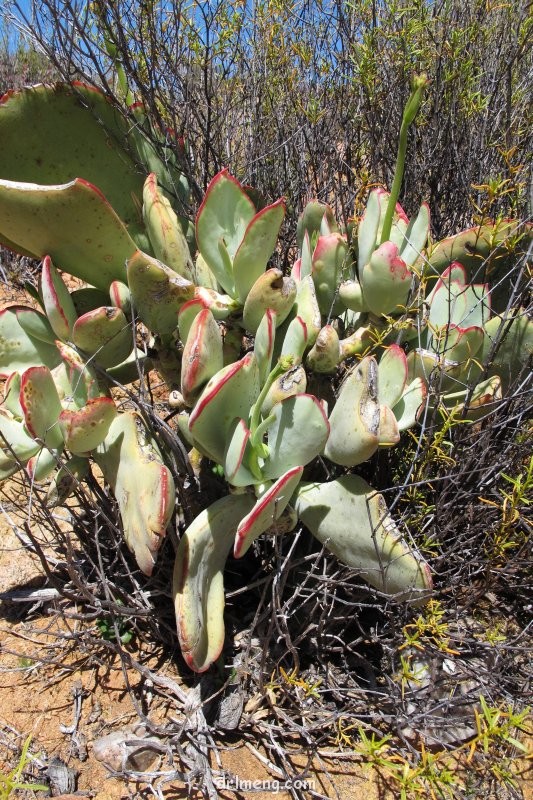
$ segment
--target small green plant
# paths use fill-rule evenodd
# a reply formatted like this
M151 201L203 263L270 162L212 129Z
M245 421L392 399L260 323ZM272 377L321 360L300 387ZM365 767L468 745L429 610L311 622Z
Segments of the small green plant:
M526 530L531 528L533 524L533 519L526 514L532 503L533 491L533 455L520 472L514 477L501 472L501 478L510 486L510 490L499 489L501 500L496 501L480 497L481 502L496 508L500 510L501 516L500 521L487 546L491 560L504 560L509 550L522 546L527 536ZM521 522L526 523L520 526Z
M132 641L134 634L128 625L127 621L121 619L117 621L108 616L104 616L96 621L96 626L101 637L107 641L115 641L118 633L119 639L122 644L127 644ZM117 605L122 605L121 601L117 601Z
M414 648L423 651L429 644L442 652L458 656L459 652L450 648L450 638L448 630L448 623L444 621L445 612L440 602L435 599L431 599L424 610L423 614L419 615L415 622L404 626L403 631L405 640L399 649Z
M25 769L31 761L32 757L29 751L31 740L31 735L29 735L24 742L18 762L14 768L7 774L0 773L0 800L9 800L12 796L14 792L26 790L37 791L48 791L49 787L43 784L31 783L22 780Z
M295 687L302 690L305 697L312 697L316 699L320 699L320 694L319 690L322 680L310 681L300 676L299 675L298 667L294 667L289 674L283 667L279 667L279 678L275 678L274 673L271 677L271 680L265 688L274 691L282 686L283 683Z
M468 761L472 760L476 752L481 750L486 756L494 746L500 744L510 745L522 753L527 754L527 747L516 738L516 731L524 731L524 725L532 709L528 707L517 713L511 705L505 709L489 706L483 695L479 698L481 710L474 709L477 733L473 740L468 745L469 750Z

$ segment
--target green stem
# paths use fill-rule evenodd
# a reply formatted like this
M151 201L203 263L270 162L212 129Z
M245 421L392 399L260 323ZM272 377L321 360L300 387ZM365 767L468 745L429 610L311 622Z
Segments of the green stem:
M256 433L260 424L261 410L262 406L271 387L275 380L282 374L292 367L294 362L293 358L289 356L280 359L276 365L268 375L259 396L252 409L250 424L251 438L252 444L257 437Z
M405 107L401 125L394 178L388 202L383 225L380 245L389 240L391 232L393 218L403 179L407 146L407 138L408 130L415 118L421 104L424 89L428 82L427 76L423 74L414 79L412 92Z

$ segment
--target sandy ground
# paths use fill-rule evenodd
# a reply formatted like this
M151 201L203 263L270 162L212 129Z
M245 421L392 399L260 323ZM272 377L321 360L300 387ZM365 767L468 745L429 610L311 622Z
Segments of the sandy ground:
M101 659L98 664L89 656L72 652L67 639L64 644L65 668L47 665L46 660L62 651L61 639L76 627L75 620L65 625L50 605L48 615L31 614L31 619L24 619L25 606L11 602L0 602L0 767L5 771L15 763L9 744L19 745L30 733L32 737L31 752L41 761L49 763L51 758L58 757L77 772L76 790L99 800L122 800L148 797L142 785L128 784L110 776L105 767L94 758L93 745L95 739L136 724L138 717L119 662L114 658ZM356 765L341 758L323 760L306 778L310 789L340 800L384 800L395 795L389 794L372 767ZM262 800L274 797L284 800L290 798L275 772L269 771L249 748L233 736L221 758L221 766L239 780L240 792L219 790L220 797ZM3 516L0 520L0 593L40 583L41 568L21 545L12 530L10 521ZM173 781L163 789L163 796L175 799L188 796L184 785ZM76 695L81 695L81 716L74 736L64 730L73 723ZM166 714L172 714L172 709L156 703L149 716L163 720ZM133 688L141 689L142 678L135 671L127 676ZM163 665L162 670L175 680L180 680L171 665ZM305 759L295 757L294 763L303 768ZM268 787L269 791L257 791L262 787Z

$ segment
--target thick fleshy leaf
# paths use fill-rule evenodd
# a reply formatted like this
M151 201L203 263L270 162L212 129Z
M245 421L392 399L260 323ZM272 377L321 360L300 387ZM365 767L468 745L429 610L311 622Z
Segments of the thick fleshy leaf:
M379 434L378 433L379 445L381 447L391 447L397 444L400 439L400 434L395 416L393 412L388 405L381 404L380 409Z
M355 356L362 356L373 348L375 343L375 334L372 325L365 325L358 328L347 338L340 340L339 345L340 355L338 360L343 360Z
M527 377L527 365L533 353L533 323L524 310L511 310L507 315L494 317L485 326L486 335L483 342L483 349L479 357L484 364L492 357L489 366L489 374L500 376L504 392L517 379L522 370L526 369L523 375Z
M18 307L15 312L19 324L31 339L35 339L55 347L55 341L57 337L46 316L40 312L32 308Z
M383 189L377 189L372 191L369 195L364 215L359 223L357 234L358 258L358 266L359 274L361 274L364 266L369 263L371 256L375 249L377 243L378 229L381 213L381 205L384 193Z
M40 289L43 305L49 322L57 338L67 342L71 337L72 329L77 317L77 313L67 287L53 264L49 256L44 256L40 281Z
M247 228L233 260L233 275L236 293L241 303L244 303L249 292L255 282L265 270L269 259L275 249L280 228L284 218L286 208L284 201L281 199L263 209L254 216Z
M373 357L366 357L350 371L341 386L336 403L330 415L331 432L324 450L324 455L335 463L345 466L354 466L365 461L377 450L379 441L380 408L377 396L377 365Z
M301 246L301 253L299 273L299 280L303 281L312 275L312 253L309 233L306 229Z
M39 451L41 446L27 433L22 422L4 409L0 407L0 480L7 478L19 469L17 460L24 464Z
M147 356L147 354L140 350L134 350L131 354L124 362L113 367L107 368L106 372L106 376L116 382L123 385L127 385L141 379L143 375L146 375L153 367L152 359Z
M465 328L454 325L449 325L439 331L439 336L433 336L431 339L431 347L440 355L446 359L461 364L476 356L482 346L484 335L484 330L480 327L471 327Z
M183 656L190 668L198 672L204 672L219 656L223 648L225 631L223 615L225 602L224 597L223 570L234 540L238 524L254 505L255 499L251 494L226 495L200 513L187 529L181 539L177 550L173 580L173 589L178 635Z
M219 286L215 276L211 271L203 256L198 251L194 267L194 282L198 287L202 287L216 291L218 290Z
M255 540L281 517L301 479L303 471L303 466L297 466L290 469L277 480L257 501L252 510L243 518L238 527L235 539L234 550L234 558L240 558L244 555Z
M326 316L340 312L342 308L337 296L338 286L345 272L349 273L347 262L349 255L348 245L345 238L339 233L332 233L326 236L320 236L313 252L312 259L312 276L315 286L317 300L321 313Z
M307 330L307 338L308 346L314 345L322 326L320 310L317 302L315 287L313 279L311 275L307 275L301 279L297 287L297 294L294 307L295 312L305 323Z
M505 220L493 223L474 227L436 243L430 251L426 260L426 269L441 273L453 262L459 262L472 273L476 272L490 255L491 259L491 269L493 273L499 261L504 265L507 260L517 256L507 244L517 239L517 234L524 233L522 242L517 242L516 250L520 253L526 251L533 232L533 226L518 220Z
M130 150L132 126L100 90L76 82L72 85L62 84L40 85L7 94L0 100L0 177L10 180L50 184L66 183L79 176L99 187L125 224L134 232L139 226L144 176L137 167L135 154ZM58 259L58 263L66 270L65 265Z
M24 422L29 433L50 448L57 448L62 444L63 438L58 424L58 419L61 412L61 405L57 390L50 370L45 366L29 368L21 375L20 404L24 414Z
M56 347L47 343L36 337L29 335L19 322L18 315L21 311L26 315L39 313L21 306L11 306L0 311L0 378L5 378L15 371L22 372L28 368L34 366L45 365L52 368L59 364L61 359ZM36 317L35 324L39 324L40 320Z
M4 394L2 406L5 409L11 414L20 420L23 418L23 411L20 402L20 394L21 378L20 373L13 372L5 382L4 387Z
M341 283L339 286L339 298L344 306L346 308L358 312L366 311L366 308L361 285L356 279L351 279Z
M181 342L186 342L192 325L198 314L207 307L203 300L197 296L182 305L178 313L178 329Z
M177 217L169 201L158 187L156 174L152 172L146 179L143 190L143 217L154 253L157 258L177 273L189 281L193 281L193 266L188 244Z
M17 251L20 247L37 259L49 255L61 269L101 289L107 289L113 280L126 281L125 264L135 251L136 247L126 228L104 196L95 186L79 177L69 183L57 185L41 185L0 180L0 242L8 236Z
M317 200L313 200L308 202L298 220L297 227L297 243L299 248L303 249L304 239L306 232L311 242L314 235L320 232L323 227L327 228L327 232L330 233L338 231L338 227L332 210L330 206Z
M416 423L419 414L427 395L427 390L424 381L420 378L415 378L406 388L400 399L394 406L393 411L397 421L398 429L401 432L410 428Z
M140 251L136 251L134 255L128 260L127 271L128 283L131 293L135 310L139 315L142 321L155 333L164 334L171 333L178 327L178 313L183 304L193 298L195 293L194 284L179 275L156 259Z
M134 554L139 568L147 575L151 575L157 554L175 506L175 487L171 472L163 463L160 452L145 427L139 415L129 410L116 416L103 443L92 454L101 469L118 502L126 541L129 548Z
M275 404L298 394L305 394L307 387L307 378L306 373L301 364L296 364L276 379L272 384L262 404L261 413L263 417L268 416Z
M108 305L112 296L113 288L115 284L119 284L127 289L127 287L119 282L113 282L109 288L109 293L93 287L84 287L73 290L70 294L73 303L78 317L97 308ZM117 305L112 298L111 300L112 305Z
M216 320L224 320L240 309L238 302L228 295L221 294L214 290L201 286L196 286L195 289L194 297L198 299L203 303L204 307L209 308Z
M223 351L222 336L218 325L209 309L203 309L195 318L190 328L184 348L182 358L181 391L187 405L192 405L206 382L223 367Z
M71 495L82 479L88 475L90 471L90 462L88 458L77 456L71 456L59 469L51 482L47 492L46 505L51 508L62 505L69 496Z
M252 485L258 482L258 478L254 475L246 465L245 461L245 457L250 451L249 441L251 433L244 420L238 419L233 422L228 432L227 443L223 464L226 480L234 486L241 487Z
M281 357L288 356L292 356L297 361L301 361L306 348L308 344L308 338L307 325L300 316L296 316L291 321L284 336L281 353Z
M257 330L254 342L254 353L258 364L261 387L263 385L271 369L272 358L274 350L276 325L276 312L272 309L268 307Z
M44 447L34 456L29 460L26 466L26 471L29 477L32 482L42 482L47 480L57 467L60 458L63 450L62 444L60 447L52 449Z
M127 359L133 347L133 337L131 327L122 310L113 306L107 306L88 312L79 318L74 325L72 338L76 346L93 357L96 362L103 367L117 366Z
M196 219L196 232L198 247L202 256L224 291L233 296L235 292L235 285L232 270L233 259L243 239L246 230L256 213L254 205L240 184L224 169L215 176L208 187Z
M102 393L94 367L90 363L86 363L72 347L60 342L56 343L62 359L63 364L56 368L53 374L56 385L62 389L64 398L68 400L72 399L76 406L80 407L86 404L89 399L97 397Z
M408 266L412 266L421 256L427 242L430 228L430 213L428 203L423 203L416 218L411 220L405 232L405 236L404 240L400 246L400 256Z
M363 267L360 278L365 304L373 314L388 314L398 312L404 307L408 297L412 280L412 274L407 265L399 255L397 246L391 242L384 242L372 255L369 262Z
M335 372L341 357L340 343L338 334L334 327L330 325L326 325L320 331L312 348L307 355L306 363L313 371L321 373L330 373Z
M390 515L382 495L378 494L361 478L355 475L346 475L328 483L302 483L298 488L293 502L298 515L314 536L344 563L357 570L365 580L382 592L399 600L419 601L425 599L432 587L431 575L428 566L419 553L405 541Z
M269 454L262 468L262 473L266 479L276 479L294 467L306 465L322 451L329 435L330 428L324 408L314 395L306 394L298 394L283 400L272 407L271 414L274 418L267 431L267 443Z
M85 455L103 442L106 437L110 427L117 414L117 410L114 402L111 398L99 397L90 400L83 408L73 410L65 409L59 414L59 423L66 446L74 455Z
M386 405L392 410L402 395L406 385L408 372L406 355L402 348L395 344L393 344L386 349L381 357L378 367L378 392L379 402Z
M243 311L243 320L245 328L249 331L256 332L267 309L271 307L276 313L276 324L278 328L288 316L294 304L297 291L296 284L292 278L284 277L282 271L277 269L269 269L256 280L248 294Z
M235 418L248 419L251 407L259 396L259 370L253 353L249 353L241 360L224 368L211 378L192 411L189 422L190 431L198 450L216 462L223 463L230 428Z
M114 281L110 284L109 291L109 297L112 305L120 309L128 319L131 318L132 310L132 301L130 289L126 284L120 281ZM108 305L108 301L105 301L96 303L90 308L83 310L85 311L79 310L79 314L80 316L87 311Z

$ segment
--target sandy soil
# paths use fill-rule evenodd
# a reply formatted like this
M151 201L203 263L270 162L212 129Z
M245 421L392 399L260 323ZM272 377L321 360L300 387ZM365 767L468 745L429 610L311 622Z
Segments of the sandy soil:
M143 784L129 784L110 776L108 771L93 755L93 741L114 731L122 731L138 723L137 710L128 691L120 662L114 657L85 654L72 649L68 637L75 633L77 623L74 619L67 622L53 610L53 603L46 605L47 613L37 610L28 614L28 605L8 601L0 601L0 767L4 772L16 763L14 752L28 735L32 736L31 752L45 765L56 756L77 773L75 790L98 800L114 800L147 797ZM324 795L342 800L385 800L390 796L372 769L342 760L342 756L316 765L314 771L307 776L309 786ZM274 796L283 800L291 798L289 793L276 788L281 782L275 772L268 770L248 747L233 736L221 758L221 767L237 778L241 788L239 792L219 790L219 797L265 800ZM0 594L23 588L38 587L42 581L41 567L19 542L11 529L17 518L9 512L0 519ZM174 711L156 697L149 710L151 719L164 721ZM163 797L179 798L188 796L184 785L174 781L163 789ZM64 730L74 723L75 697L81 695L81 715L74 735ZM127 677L133 690L140 694L143 680L137 672L129 672ZM161 671L173 679L180 681L172 664L162 664ZM63 666L47 664L47 660L56 659L64 652ZM306 760L295 757L294 764L303 768ZM136 657L146 657L145 653L136 652ZM262 787L269 787L269 791L257 791Z

